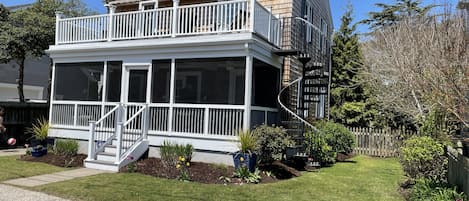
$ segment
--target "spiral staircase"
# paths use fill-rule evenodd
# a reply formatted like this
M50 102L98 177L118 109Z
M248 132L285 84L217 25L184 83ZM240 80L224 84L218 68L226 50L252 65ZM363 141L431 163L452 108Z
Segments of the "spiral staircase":
M321 95L327 96L329 88L329 75L327 71L327 60L324 55L321 55L322 51L312 44L305 41L306 33L306 25L303 21L292 18L283 18L284 42L284 47L275 54L287 58L298 61L302 64L300 71L302 74L295 78L290 77L290 82L281 89L278 96L278 101L281 111L281 124L286 130L296 143L287 150L287 158L296 157L308 159L310 155L306 153L304 145L304 132L312 131L320 135L320 131L312 123L321 118L316 115L315 106L319 105ZM322 107L326 110L325 103ZM313 30L318 30L315 26Z

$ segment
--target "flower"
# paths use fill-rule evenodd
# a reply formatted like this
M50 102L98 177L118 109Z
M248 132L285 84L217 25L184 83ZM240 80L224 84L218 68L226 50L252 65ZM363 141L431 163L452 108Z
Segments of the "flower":
M134 157L130 155L125 159L129 160L133 160L134 158Z
M238 159L242 162L245 160L243 159L245 158L241 157Z
M181 156L180 155L179 160L182 162L186 161L185 160L185 158Z
M190 166L190 162L187 162L186 165L188 168Z
M178 169L180 169L181 165L179 164L177 164L176 167Z

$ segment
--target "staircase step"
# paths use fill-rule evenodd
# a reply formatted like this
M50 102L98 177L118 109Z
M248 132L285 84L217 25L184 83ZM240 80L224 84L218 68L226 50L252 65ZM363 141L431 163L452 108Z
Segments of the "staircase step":
M329 84L324 84L322 83L318 84L314 83L316 84L304 84L304 87L327 87L328 85Z
M290 124L301 125L304 124L300 121L281 121L282 124Z
M324 79L329 78L329 76L317 75L307 75L303 77L306 79Z
M303 92L303 95L327 95L327 93L323 92Z
M305 67L305 69L303 70L309 71L314 70L318 70L323 68L324 67L320 64L313 64L313 65Z
M97 154L97 160L104 161L114 162L116 159L116 155L115 153L101 152Z
M305 103L317 103L321 101L317 100L314 100L306 99L302 101Z
M98 169L103 170L107 170L111 171L116 172L119 170L119 166L113 162L108 161L96 160L85 160L84 165L87 168Z
M289 133L294 132L298 133L302 133L304 131L301 129L286 129L286 132Z

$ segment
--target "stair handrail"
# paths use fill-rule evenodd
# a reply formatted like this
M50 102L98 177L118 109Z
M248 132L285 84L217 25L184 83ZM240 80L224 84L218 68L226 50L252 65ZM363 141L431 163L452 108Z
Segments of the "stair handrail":
M114 134L109 137L100 147L96 147L95 140L96 136L97 126L101 124L117 111L117 113L115 117L115 122L117 122L120 117L119 113L120 111L119 110L121 106L122 105L118 104L112 109L100 118L99 120L95 121L89 121L89 130L90 136L89 134L88 151L88 159L96 160L97 154L100 150L104 149L105 144L108 144L115 134L115 130L114 130ZM112 129L116 129L116 125L114 123L114 128L110 128Z
M280 91L278 95L277 100L281 108L299 120L310 128L315 132L320 133L319 129L318 129L313 125L297 114L289 109L286 105L282 103L281 98L284 91L288 88L297 83L303 79L303 77L299 77L299 78L293 81L283 88Z
M148 105L144 104L146 105L139 105L143 108L141 108L130 117L127 121L118 123L116 131L117 146L115 147L117 148L116 153L116 163L120 163L123 159L122 156L125 156L132 148L136 146L136 144L146 138L148 130L147 128L148 126ZM125 147L123 143L123 136L126 131L126 126L133 122L140 115L142 116L141 121L141 131L142 133L140 137L131 140L132 143L131 146L124 148ZM123 150L126 149L125 151Z

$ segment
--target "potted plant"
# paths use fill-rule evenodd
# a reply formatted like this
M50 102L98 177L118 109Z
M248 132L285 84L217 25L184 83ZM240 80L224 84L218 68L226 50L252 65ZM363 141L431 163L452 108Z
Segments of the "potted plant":
M26 129L26 132L32 134L31 141L31 152L32 156L39 157L43 155L47 154L47 150L48 140L47 140L49 125L48 121L44 118L40 118L34 123L33 123L32 127Z
M257 155L253 152L256 150L257 146L257 140L255 136L249 131L242 131L239 133L239 137L240 149L238 152L234 153L233 157L235 168L235 169L242 168L248 168L250 172L254 172L257 160Z

